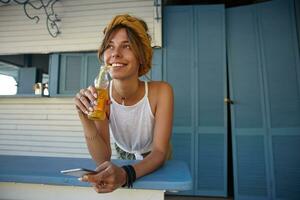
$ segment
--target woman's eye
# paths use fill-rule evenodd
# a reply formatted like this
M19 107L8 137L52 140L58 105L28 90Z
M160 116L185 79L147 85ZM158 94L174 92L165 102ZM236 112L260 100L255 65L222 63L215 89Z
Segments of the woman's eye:
M125 47L123 48L130 49L130 45L128 44L127 44L123 46Z

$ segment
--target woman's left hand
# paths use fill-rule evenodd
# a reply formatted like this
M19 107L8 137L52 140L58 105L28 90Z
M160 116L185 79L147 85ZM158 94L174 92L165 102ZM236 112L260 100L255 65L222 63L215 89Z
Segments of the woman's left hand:
M81 179L81 181L88 182L90 182L93 186L94 190L99 193L106 193L111 192L120 187L126 183L127 174L123 168L119 167L108 161L107 161L99 165L96 169L97 173L95 174L84 175Z

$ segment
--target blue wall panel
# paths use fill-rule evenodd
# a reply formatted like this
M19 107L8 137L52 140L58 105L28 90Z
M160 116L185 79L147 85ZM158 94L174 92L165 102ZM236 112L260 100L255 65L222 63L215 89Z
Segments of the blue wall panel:
M231 97L235 103L231 107L233 135L234 186L236 199L300 199L300 160L295 152L299 152L300 140L300 74L298 37L297 37L294 2L293 0L277 0L248 6L228 9L227 19L228 29L228 60Z
M268 195L266 173L266 164L265 159L266 161L265 146L265 137L261 135L237 135L236 138L236 149L237 159L236 163L237 167L237 171L238 177L237 175L238 184L235 189L238 191L238 195L240 196L256 198L261 198L265 199Z
M196 64L196 86L195 90L196 96L196 108L197 112L195 116L197 129L196 134L196 149L195 166L197 170L196 177L196 194L202 195L223 196L227 196L227 111L224 102L226 96L226 62L225 29L225 11L224 6L220 5L208 6L195 6L194 8L196 35L194 39L197 45L195 47L196 54L195 58Z
M174 6L166 7L164 17L164 52L163 56L164 64L164 79L170 83L174 88L175 98L175 106L173 134L174 158L181 158L182 154L180 153L182 145L187 142L182 140L191 141L190 146L186 146L185 152L192 152L188 157L182 158L190 164L194 182L194 188L193 192L188 194L212 196L227 196L227 138L226 119L227 115L224 102L224 96L226 92L226 79L225 25L225 13L224 6Z
M195 111L193 85L194 81L193 77L194 73L193 61L191 58L193 51L193 19L192 7L188 6L189 7L166 7L164 14L164 27L166 31L164 31L163 58L164 58L163 63L164 68L163 73L164 79L172 85L174 90L174 108L173 135L172 140L174 152L173 154L174 159L181 159L185 161L189 164L192 175L194 178L194 129L193 125L194 121L194 109ZM194 190L188 192L180 193L189 195L194 194Z
M300 199L300 159L295 155L295 151L299 152L300 147L300 71L299 50L295 16L294 0L279 0L263 4L257 7L260 36L261 40L262 59L264 86L266 91L265 96L267 115L269 158L270 165L272 198L276 199Z

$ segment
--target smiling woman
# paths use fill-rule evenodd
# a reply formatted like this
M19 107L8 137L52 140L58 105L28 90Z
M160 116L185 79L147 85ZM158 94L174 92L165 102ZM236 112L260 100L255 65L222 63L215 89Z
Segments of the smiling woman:
M98 166L96 170L97 174L84 176L81 180L91 182L97 192L110 192L122 186L133 187L133 182L139 178L154 171L164 164L166 160L170 158L170 143L173 115L173 92L172 88L168 83L160 81L153 81L145 82L138 79L150 71L152 64L151 64L153 52L147 26L143 20L129 15L117 15L107 26L104 31L105 36L98 52L99 59L107 65L112 65L109 69L109 73L112 79L109 85L109 104L105 119L101 121L93 121L88 118L86 113L94 111L91 105L96 101L97 95L95 87L91 86L78 92L75 98L75 103L84 130L84 134L89 151L92 157ZM113 138L119 158L140 160L132 165L127 165L119 167L110 162L112 152L110 144L110 138Z

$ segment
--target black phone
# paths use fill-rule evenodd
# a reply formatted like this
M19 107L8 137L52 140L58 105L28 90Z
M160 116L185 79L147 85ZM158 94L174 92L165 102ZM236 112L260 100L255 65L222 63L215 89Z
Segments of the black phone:
M61 173L67 175L78 177L81 177L88 174L94 174L98 172L89 169L81 168L76 168L74 169L62 170Z

